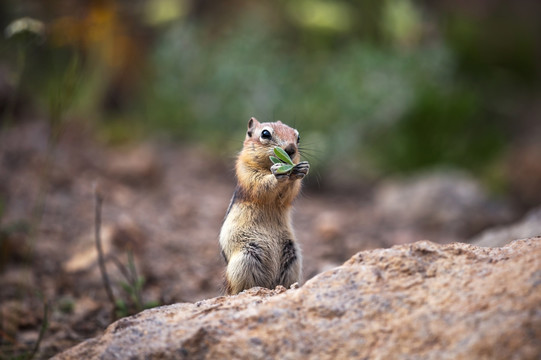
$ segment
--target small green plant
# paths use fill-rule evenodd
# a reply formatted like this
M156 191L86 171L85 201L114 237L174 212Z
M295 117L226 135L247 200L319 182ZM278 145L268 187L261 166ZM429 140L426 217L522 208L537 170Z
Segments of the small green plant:
M116 257L113 257L113 261L125 278L125 281L120 281L119 284L125 294L125 298L116 299L115 306L115 314L116 318L119 318L134 314L146 309L159 306L159 302L155 301L143 302L142 297L142 292L145 282L145 278L137 274L133 252L128 249L128 267L124 266Z
M101 242L101 209L103 201L103 196L99 187L97 185L94 190L95 202L95 242L98 253L98 261L103 283L108 297L112 307L112 318L115 319L134 314L148 308L159 306L159 302L153 301L143 303L142 298L142 291L144 286L145 280L143 276L139 276L136 269L134 256L132 251L128 249L128 266L126 266L114 256L110 257L126 280L119 283L120 287L124 290L126 297L117 298L114 294L110 279L106 268L105 259Z
M281 174L285 174L291 172L295 165L288 154L280 147L275 147L273 151L276 156L270 156L270 160L275 164L279 164L281 165L275 169L276 173Z

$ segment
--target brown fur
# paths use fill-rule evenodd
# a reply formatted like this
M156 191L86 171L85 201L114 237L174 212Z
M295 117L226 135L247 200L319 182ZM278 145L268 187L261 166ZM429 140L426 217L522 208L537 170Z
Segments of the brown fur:
M280 122L260 123L253 117L248 124L247 134L236 164L237 186L225 218L220 234L220 243L223 256L227 263L226 274L226 293L235 294L243 290L256 286L271 288L281 285L288 287L294 283L301 281L301 254L292 229L290 215L292 202L299 192L302 178L307 174L309 166L307 162L299 163L300 157L297 146L298 131ZM272 163L269 158L275 146L294 151L291 157L296 166L290 175L275 175L270 170ZM263 130L268 130L272 135L271 141L260 137Z

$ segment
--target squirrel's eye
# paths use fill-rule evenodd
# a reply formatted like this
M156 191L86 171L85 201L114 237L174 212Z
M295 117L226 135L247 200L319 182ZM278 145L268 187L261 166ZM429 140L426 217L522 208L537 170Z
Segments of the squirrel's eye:
M270 140L272 137L271 132L267 130L263 130L261 134L261 138L264 139Z
M300 142L300 135L298 135L297 140L297 144L301 143Z

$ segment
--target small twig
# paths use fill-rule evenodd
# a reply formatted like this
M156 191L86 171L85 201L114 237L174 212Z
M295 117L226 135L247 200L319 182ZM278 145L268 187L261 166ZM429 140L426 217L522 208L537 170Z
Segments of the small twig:
M28 360L33 359L37 353L46 331L48 327L48 305L47 300L44 299L43 302L43 320L38 337L38 338L34 347L32 351L26 358Z
M94 190L95 196L95 235L96 245L98 252L98 257L100 270L105 289L108 297L113 307L113 317L114 317L116 306L116 300L113 293L112 289L106 269L102 247L101 240L101 207L103 200L102 196L99 191L97 185Z
M131 275L125 265L121 263L121 261L115 256L111 254L110 257L110 258L113 262L125 279L127 283L132 283L132 279Z

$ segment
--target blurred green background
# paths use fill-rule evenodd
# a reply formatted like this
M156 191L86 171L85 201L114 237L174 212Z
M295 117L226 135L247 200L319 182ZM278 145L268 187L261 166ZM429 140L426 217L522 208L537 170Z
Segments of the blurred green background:
M535 0L518 2L473 0L469 1L353 0L225 1L194 0L74 1L7 1L0 4L0 22L5 33L0 42L0 109L3 127L30 117L43 117L50 121L53 129L68 120L94 123L101 139L114 144L142 140L150 134L164 134L176 142L203 144L220 156L229 157L239 150L247 120L253 115L261 121L281 120L301 130L304 151L324 182L337 173L346 178L366 181L443 166L463 168L478 176L493 192L514 192L525 206L541 202L539 183L541 171L533 165L541 155L536 153L541 135L541 21L541 2ZM525 180L513 172L534 167L538 172ZM527 156L527 165L519 164Z

